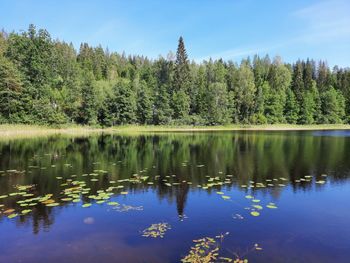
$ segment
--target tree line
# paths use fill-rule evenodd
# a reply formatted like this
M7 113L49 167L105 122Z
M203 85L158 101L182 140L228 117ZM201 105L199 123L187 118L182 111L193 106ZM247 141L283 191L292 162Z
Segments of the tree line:
M268 56L243 59L239 64L221 59L204 61L197 63L188 59L183 39L180 37L176 54L170 52L166 58L161 56L157 59L152 59L142 56L128 56L104 49L100 46L94 47L82 42L78 52L71 43L52 39L49 33L44 29L37 30L34 25L30 25L27 31L7 33L3 31L0 34L0 123L48 124L53 125L70 123L107 126L128 124L179 125L220 125L232 123L253 124L272 124L276 123L309 124L350 123L350 69L336 66L330 70L325 61L299 60L292 64L284 63L279 56L272 59Z

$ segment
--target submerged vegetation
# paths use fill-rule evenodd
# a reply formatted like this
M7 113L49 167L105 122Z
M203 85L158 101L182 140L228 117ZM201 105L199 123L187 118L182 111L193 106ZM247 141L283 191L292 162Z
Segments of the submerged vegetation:
M190 62L187 56L184 41L180 37L176 55L169 53L166 58L162 57L153 60L143 56L128 56L104 49L100 46L93 47L83 42L77 52L72 44L52 39L49 33L43 29L38 30L31 24L26 32L0 32L0 123L13 123L58 125L71 124L109 126L130 124L147 125L193 125L264 124L285 123L294 124L317 124L350 123L350 71L336 66L331 70L324 61L300 60L292 64L282 62L281 58L258 57L243 59L239 64L221 59L204 61L200 63Z

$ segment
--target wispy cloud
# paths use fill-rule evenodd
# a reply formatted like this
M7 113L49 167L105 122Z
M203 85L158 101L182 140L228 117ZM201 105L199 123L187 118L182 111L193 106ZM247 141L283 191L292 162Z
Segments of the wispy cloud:
M350 38L350 2L346 0L327 0L304 8L293 13L292 16L303 23L303 32L293 41L313 43L316 42L331 41L342 38Z
M275 43L270 45L266 45L258 47L257 46L253 47L243 48L238 48L226 50L222 52L215 53L208 56L200 57L199 57L194 60L200 62L204 60L209 60L210 58L215 59L217 59L222 58L226 60L235 59L258 54L259 55L265 54L285 45L285 43L280 42L282 43Z
M290 13L289 18L292 21L300 27L298 30L294 31L290 37L285 37L282 39L274 39L274 41L270 43L263 43L245 48L240 48L230 49L207 56L197 58L196 61L208 60L210 58L218 58L233 59L251 55L271 52L275 51L279 52L283 49L287 49L292 46L303 44L309 44L313 45L318 44L328 44L333 41L350 40L350 0L325 0Z

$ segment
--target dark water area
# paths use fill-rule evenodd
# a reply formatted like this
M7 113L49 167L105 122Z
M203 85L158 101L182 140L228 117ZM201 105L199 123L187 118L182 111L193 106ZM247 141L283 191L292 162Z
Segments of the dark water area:
M338 131L316 132L312 131L264 132L237 132L166 133L135 135L105 135L86 137L55 136L47 138L19 139L0 142L0 262L155 262L179 262L188 255L194 240L224 234L223 238L215 239L221 257L247 259L251 262L350 262L350 138L348 132ZM159 222L172 227L165 232L163 238L145 237L143 231ZM218 258L215 262L228 262Z

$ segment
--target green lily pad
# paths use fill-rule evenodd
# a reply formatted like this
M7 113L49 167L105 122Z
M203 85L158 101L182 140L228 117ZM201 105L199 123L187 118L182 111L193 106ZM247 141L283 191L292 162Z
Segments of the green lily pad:
M255 217L260 215L260 213L256 211L252 211L250 214L253 216L255 216Z
M63 198L60 200L67 202L68 201L72 201L74 199L70 198Z
M22 211L23 216L24 215L29 213L33 210L29 209L26 209Z
M8 218L11 219L16 217L19 215L17 213L13 213L13 214L8 215Z
M54 207L59 205L59 203L48 203L50 204L46 204L46 206L50 207Z
M265 207L272 209L277 209L277 206L273 205L274 204L269 204Z

